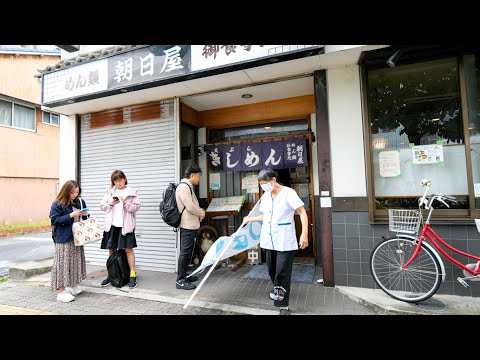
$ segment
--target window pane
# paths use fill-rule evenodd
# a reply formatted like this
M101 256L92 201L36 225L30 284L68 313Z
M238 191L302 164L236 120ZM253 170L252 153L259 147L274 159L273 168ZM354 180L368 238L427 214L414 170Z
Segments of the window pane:
M6 101L0 100L0 124L10 126L12 126L12 103Z
M476 208L480 208L480 84L479 57L475 55L468 55L464 57L465 73L465 78L467 91L468 125L470 136L472 169L475 195L475 204Z
M46 112L42 112L42 122L46 124L50 124L50 113Z
M457 59L453 58L376 70L368 72L368 101L370 116L375 195L377 208L417 207L416 199L422 194L421 179L432 179L432 193L443 193L459 197L460 202L455 208L468 208L468 194L464 140L461 109Z
M58 127L59 123L59 115L57 114L51 114L51 124L53 125L57 125Z
M246 139L251 139L264 137L277 136L288 134L300 134L305 133L308 127L308 123L307 120L294 120L292 121L288 121L239 127L224 129L213 129L210 133L210 143L220 142L225 140Z
M35 109L16 104L14 104L14 113L13 126L21 128L35 130Z

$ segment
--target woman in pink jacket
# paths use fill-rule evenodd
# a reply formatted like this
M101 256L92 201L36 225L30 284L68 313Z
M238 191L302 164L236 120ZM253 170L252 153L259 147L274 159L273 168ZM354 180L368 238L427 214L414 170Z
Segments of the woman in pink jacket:
M137 190L127 186L128 182L124 173L120 170L114 170L111 176L111 186L105 194L100 205L101 210L106 212L104 228L104 234L100 249L109 249L110 256L118 249L125 249L130 269L130 276L129 287L133 290L137 285L135 267L135 256L133 248L137 247L135 234L136 218L136 213L139 209L141 205L137 194ZM105 286L111 282L108 275L100 285Z

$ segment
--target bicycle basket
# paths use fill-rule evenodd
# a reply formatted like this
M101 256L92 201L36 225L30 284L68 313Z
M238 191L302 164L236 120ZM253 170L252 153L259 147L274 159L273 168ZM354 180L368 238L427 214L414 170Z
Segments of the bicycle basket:
M422 213L418 210L407 210L393 209L389 209L389 230L393 232L397 232L408 233L416 234L420 226L422 219Z

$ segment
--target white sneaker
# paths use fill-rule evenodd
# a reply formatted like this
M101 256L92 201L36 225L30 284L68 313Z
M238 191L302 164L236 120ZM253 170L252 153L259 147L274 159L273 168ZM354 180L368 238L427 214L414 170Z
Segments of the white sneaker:
M65 303L73 301L75 298L73 295L68 292L69 291L64 290L64 291L58 294L57 297L57 301L63 302Z
M81 289L79 285L75 285L74 287L66 287L65 290L69 292L71 294L75 296L81 293L82 293L83 290Z

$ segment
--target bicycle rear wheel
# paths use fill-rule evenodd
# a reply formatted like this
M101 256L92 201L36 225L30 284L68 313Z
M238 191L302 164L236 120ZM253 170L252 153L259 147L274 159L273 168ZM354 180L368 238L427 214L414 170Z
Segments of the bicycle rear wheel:
M383 291L395 299L411 303L415 303L423 301L435 294L441 284L442 279L441 268L436 256L429 248L422 244L421 250L416 258L406 269L402 269L402 265L406 263L412 256L418 244L413 239L405 238L401 236L389 238L377 246L373 251L370 258L370 267L374 280Z

